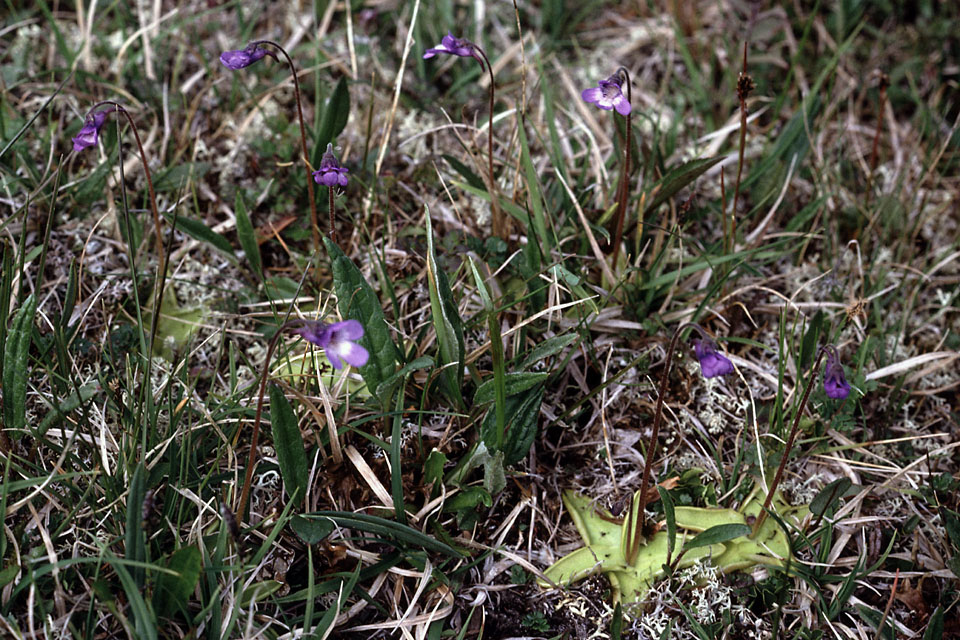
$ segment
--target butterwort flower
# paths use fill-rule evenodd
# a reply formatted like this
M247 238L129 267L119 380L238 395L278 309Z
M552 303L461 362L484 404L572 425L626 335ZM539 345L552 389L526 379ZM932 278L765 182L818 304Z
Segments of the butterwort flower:
M457 38L448 32L448 35L444 36L440 44L433 48L427 49L422 58L427 59L434 57L438 53L449 54L464 57L473 57L479 59L473 43L464 39Z
M734 372L734 367L731 361L726 357L717 351L717 346L712 340L706 338L702 339L694 339L694 350L700 364L702 373L705 378L710 378L718 376L727 375Z
M327 148L321 159L319 170L313 172L313 178L316 183L331 187L338 185L344 187L348 185L347 168L341 167L338 160L333 152L333 145L328 143Z
M369 359L369 352L355 341L363 337L364 333L363 327L359 321L351 319L345 321L329 324L318 321L307 321L293 330L309 342L322 348L327 358L335 369L342 369L344 362L355 367L363 367Z
M583 99L589 103L595 104L600 108L606 110L616 109L617 112L624 116L628 115L631 111L631 105L622 92L622 79L619 72L606 79L599 81L599 86L584 90L581 94Z
M109 110L102 110L89 116L77 136L72 138L74 151L78 152L97 144L99 132L105 121Z
M845 399L849 395L851 388L845 377L843 367L840 361L836 347L829 345L825 347L826 355L826 361L823 384L826 395L833 399Z
M277 57L275 53L259 46L259 44L254 43L241 50L232 50L223 52L220 56L221 63L233 70L238 70L247 67L268 55L277 60Z

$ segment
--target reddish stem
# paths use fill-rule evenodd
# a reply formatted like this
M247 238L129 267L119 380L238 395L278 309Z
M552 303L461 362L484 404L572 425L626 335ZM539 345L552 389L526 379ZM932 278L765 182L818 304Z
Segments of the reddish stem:
M252 477L257 461L256 455L262 414L264 396L269 373L269 367L273 354L281 336L285 330L302 323L302 320L297 319L286 322L279 327L269 344L260 383L257 405L254 420L252 436L243 486L236 512L237 521L243 522L245 510L251 487ZM239 436L239 428L234 440L234 444Z
M878 122L873 141L869 165L869 174L867 178L867 193L868 203L872 196L872 183L874 173L878 159L878 146L883 126L883 113L885 108L886 94L888 83L887 77L885 75L881 77L879 88Z
M629 182L631 155L631 113L626 114L625 147L625 155L618 192L618 206L615 229L613 255L613 268L615 268L622 239L622 235L629 190ZM632 106L632 97L630 76L626 68L622 66L618 68L617 73L621 73L626 77L627 100Z
M312 233L315 251L319 251L320 244L318 218L313 183L312 170L307 149L305 129L298 75L294 63L283 47L277 43L269 40L258 40L250 43L251 46L257 46L261 44L267 44L281 52L287 61L292 73L294 84L300 132L303 160L307 176L307 184L311 213ZM331 217L329 233L332 240L336 241L336 231Z
M114 112L123 114L131 127L137 144L146 179L152 215L154 220L156 240L156 249L161 272L164 267L164 253L160 218L156 202L156 198L150 171L144 149L134 120L127 110L120 104L114 101L106 100L94 104L87 113L85 119L99 107L103 105L110 105L114 107Z
M752 80L747 75L747 43L744 44L742 70L738 85L738 97L740 109L740 125L739 148L738 166L733 205L731 212L730 224L731 228L731 247L735 249L736 243L736 216L742 172L745 148L745 141L747 121L747 113L746 100Z
M488 72L490 80L488 95L489 101L488 109L489 113L488 130L488 174L491 192L490 193L492 208L492 224L494 235L506 240L505 221L499 205L499 196L494 177L493 162L493 127L495 92L494 78L490 62L482 48L474 43L473 48L482 56L482 61L478 60L483 68Z
M825 349L821 348L816 361L812 369L813 375L811 376L803 395L786 443L781 460L761 510L754 524L751 538L756 535L766 518L774 495L782 477L789 455L799 431L799 423L815 380Z
M636 559L640 544L644 523L647 491L652 465L656 455L664 398L666 393L669 373L675 348L681 333L688 328L694 328L703 334L703 330L695 323L687 322L678 326L670 340L666 353L664 366L661 376L652 430L645 456L645 463L641 478L641 483L639 493L639 505L636 516L637 520L633 528L629 520L633 518L633 508L629 510L628 521L625 531L633 531L633 536L628 542L627 562L632 565Z

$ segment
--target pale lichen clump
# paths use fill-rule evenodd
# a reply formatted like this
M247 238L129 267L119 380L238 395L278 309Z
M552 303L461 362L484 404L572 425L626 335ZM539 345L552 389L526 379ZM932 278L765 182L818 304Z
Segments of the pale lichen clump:
M685 364L685 369L690 376L695 376L698 381L693 389L694 401L689 411L680 412L681 419L677 424L677 433L689 433L691 429L703 428L712 436L733 432L743 423L749 403L749 398L730 395L722 390L727 383L718 378L703 378L697 375L699 366L695 360L691 360ZM675 435L668 435L664 440L669 445L675 441Z
M808 504L814 499L819 491L825 484L823 474L815 473L811 475L806 474L784 479L780 485L780 489L789 504L793 506Z
M680 610L678 602L682 602L687 611L702 625L715 624L726 614L745 638L770 638L769 625L738 601L733 588L724 582L722 571L708 561L696 563L674 575L673 579L661 581L648 594L646 603L633 606L631 629L639 640L658 640L672 621L670 638L682 640L698 640L698 636Z
M900 496L896 495L892 495L876 505L873 510L873 515L878 517L896 519L901 518L904 512L905 500Z

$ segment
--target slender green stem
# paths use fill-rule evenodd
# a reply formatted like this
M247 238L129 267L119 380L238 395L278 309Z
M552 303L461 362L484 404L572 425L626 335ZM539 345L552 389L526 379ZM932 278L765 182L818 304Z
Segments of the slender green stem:
M282 334L279 329L269 343L266 359L263 368L259 389L257 405L254 420L250 446L243 485L236 511L236 519L242 523L244 517L246 506L250 491L253 473L257 460L256 456L265 391L269 373L269 365L274 351ZM237 441L240 432L239 428L234 440Z
M721 209L721 220L723 231L723 247L725 256L729 252L728 239L728 227L726 209L726 205L727 203L723 168L721 165L720 172Z
M140 340L140 348L145 360L144 382L139 386L139 395L135 409L136 414L131 423L137 427L132 433L139 433L141 452L147 451L148 429L143 428L143 415L145 410L149 420L153 413L152 358L152 346L157 326L161 285L155 286L154 309L152 316L150 339L143 332L142 310L139 301L135 295L135 308ZM117 119L119 185L130 267L133 291L139 291L132 231L124 171L123 147L120 142L121 124ZM112 103L116 111L123 111L122 106Z
M626 114L625 145L625 153L618 193L618 204L614 240L613 256L612 261L615 269L621 242L625 215L629 191L629 183L631 156L631 113ZM622 73L626 79L627 95L628 103L632 104L631 80L627 68L620 66L616 73Z
M488 327L490 332L492 357L494 370L495 386L495 406L497 429L497 451L502 451L504 442L506 421L505 408L506 401L505 384L505 361L502 338L500 330L498 314L491 308L488 312Z
M249 44L255 46L262 44L266 44L275 48L283 54L291 70L293 78L299 123L303 161L306 171L308 195L311 213L312 234L315 251L319 251L320 245L318 217L313 184L312 169L308 154L300 88L297 71L293 61L283 47L274 41L266 40L257 40ZM331 217L329 233L332 240L336 241L336 231Z
M789 455L799 431L799 424L810 393L815 383L816 375L821 363L825 349L820 348L817 359L811 371L812 375L808 376L808 382L800 403L779 464L773 480L769 488L761 510L753 526L751 537L756 535L766 518L774 495L782 477Z

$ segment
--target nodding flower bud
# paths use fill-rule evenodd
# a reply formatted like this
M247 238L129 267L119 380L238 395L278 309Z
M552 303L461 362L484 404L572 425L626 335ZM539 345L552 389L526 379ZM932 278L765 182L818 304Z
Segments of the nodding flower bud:
M223 52L220 56L221 63L233 70L238 70L247 67L268 55L277 60L276 54L269 50L260 47L258 43L253 43L241 50L232 50Z
M827 345L824 349L826 353L826 360L823 384L826 395L833 399L843 399L847 398L850 392L851 388L845 377L843 367L840 361L838 352L835 346L831 345Z
M355 367L363 367L369 359L369 353L365 348L355 342L364 336L364 329L360 322L356 320L350 319L345 321L331 324L326 324L319 321L306 321L292 330L311 343L320 347L324 350L326 356L335 369L343 368L343 362Z

